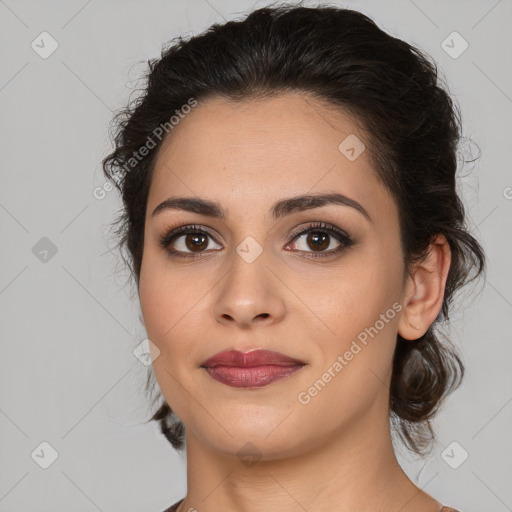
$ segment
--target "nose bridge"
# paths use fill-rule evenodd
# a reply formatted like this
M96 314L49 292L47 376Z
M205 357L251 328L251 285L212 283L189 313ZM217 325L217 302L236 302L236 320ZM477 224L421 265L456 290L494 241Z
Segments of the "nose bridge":
M282 297L282 291L276 278L267 266L271 265L271 256L269 248L265 250L253 237L248 236L234 248L227 261L230 269L223 283L219 288L215 300L214 311L217 321L222 322L229 321L246 325L265 319L269 322L280 320L284 314L284 297Z

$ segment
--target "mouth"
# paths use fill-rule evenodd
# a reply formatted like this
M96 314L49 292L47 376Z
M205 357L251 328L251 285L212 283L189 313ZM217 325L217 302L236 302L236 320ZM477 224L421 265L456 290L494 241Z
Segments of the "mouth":
M232 350L219 353L204 361L201 365L212 379L232 387L243 388L259 388L291 376L297 372L307 364L301 361L277 352L262 350L255 350L244 353Z

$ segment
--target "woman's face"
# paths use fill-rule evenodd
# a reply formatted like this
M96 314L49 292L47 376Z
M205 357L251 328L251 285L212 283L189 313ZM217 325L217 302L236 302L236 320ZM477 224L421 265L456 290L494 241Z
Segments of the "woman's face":
M330 110L311 97L296 93L242 103L215 98L198 105L174 127L158 157L148 199L139 292L147 336L161 351L153 363L157 381L167 402L186 426L188 438L233 456L249 443L267 460L304 452L320 444L345 439L355 443L365 435L385 435L388 422L389 385L403 291L403 272L398 213L394 201L373 172L362 134L348 115ZM245 352L259 349L278 352L304 363L287 376L263 385L244 387L215 380L202 363L219 352L233 350ZM215 203L224 213L224 218L203 211L161 207L154 215L156 207L168 199L187 198ZM295 197L325 195L344 195L349 201L314 203L293 202ZM159 241L173 230L186 225L195 225L170 241L165 249ZM255 370L247 370L242 376L254 375Z

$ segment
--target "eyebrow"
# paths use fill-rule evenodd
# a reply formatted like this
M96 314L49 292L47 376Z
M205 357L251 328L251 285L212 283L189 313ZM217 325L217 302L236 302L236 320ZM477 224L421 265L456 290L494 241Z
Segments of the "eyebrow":
M357 201L349 197L339 193L330 193L326 194L310 194L297 196L280 200L273 205L270 211L274 221L298 211L307 210L328 205L338 205L347 206L355 209L361 213L371 224L373 221L366 209ZM203 215L222 219L226 219L227 213L219 203L210 200L194 197L177 197L166 199L155 208L151 215L153 217L166 210L177 210L186 211Z

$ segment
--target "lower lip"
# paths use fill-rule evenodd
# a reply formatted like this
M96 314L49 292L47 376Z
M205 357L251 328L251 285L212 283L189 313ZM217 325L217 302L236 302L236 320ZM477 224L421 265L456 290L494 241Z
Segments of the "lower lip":
M219 366L204 368L213 379L232 387L242 388L261 387L268 385L276 381L281 380L292 375L302 368L304 365L285 366L271 365L264 365L253 367L236 367L219 365Z

